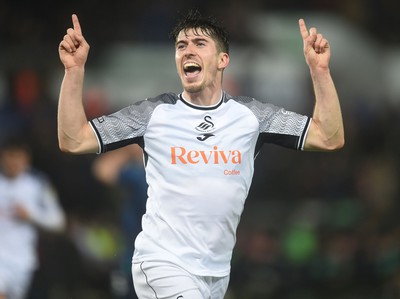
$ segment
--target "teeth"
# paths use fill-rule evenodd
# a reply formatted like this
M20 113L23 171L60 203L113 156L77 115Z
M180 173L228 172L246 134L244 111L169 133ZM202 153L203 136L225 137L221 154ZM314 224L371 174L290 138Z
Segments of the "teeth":
M192 67L196 68L200 68L200 65L196 63L192 62L188 62L184 64L184 69L192 68Z

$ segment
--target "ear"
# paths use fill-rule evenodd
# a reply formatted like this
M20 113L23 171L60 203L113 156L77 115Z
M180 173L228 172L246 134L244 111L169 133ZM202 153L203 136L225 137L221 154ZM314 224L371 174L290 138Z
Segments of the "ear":
M229 54L222 52L219 54L219 58L218 69L223 70L229 65Z

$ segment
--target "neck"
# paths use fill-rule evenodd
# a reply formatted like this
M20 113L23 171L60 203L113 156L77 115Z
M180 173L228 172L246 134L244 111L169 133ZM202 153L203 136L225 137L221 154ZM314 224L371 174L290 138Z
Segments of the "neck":
M195 105L202 106L211 106L216 105L221 99L222 95L222 91L221 89L215 92L208 92L204 91L192 93L185 90L183 91L182 95L185 100Z

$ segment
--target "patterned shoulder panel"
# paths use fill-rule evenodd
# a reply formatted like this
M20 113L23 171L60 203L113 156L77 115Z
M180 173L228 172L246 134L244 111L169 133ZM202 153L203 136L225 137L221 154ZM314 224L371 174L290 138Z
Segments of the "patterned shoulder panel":
M148 98L144 101L147 101L156 104L156 105L161 104L176 104L179 98L178 95L177 95L173 93L164 93L152 98Z
M121 113L126 113L137 116L140 118L150 118L152 112L158 105L163 104L176 104L178 97L176 94L170 93L165 93L152 98L148 98L144 100L136 102L121 110L115 113L123 112Z
M298 149L302 149L306 133L308 129L310 118L306 116L290 111L288 111L283 108L267 102L262 102L253 98L240 96L234 96L226 95L225 101L232 99L244 105L252 112L259 122L259 133L263 135L263 141L273 143L287 147Z
M178 99L177 95L170 93L165 93L156 97L136 102L110 115L102 116L92 120L90 122L94 128L100 144L100 151L104 152L118 148L133 143L139 143L141 138L142 138L154 110L158 105L165 104L175 104Z
M247 107L254 115L257 119L260 125L260 130L259 128L260 133L267 131L272 117L282 108L276 106L270 103L260 101L254 98L243 96L232 96L227 93L224 101L233 100Z

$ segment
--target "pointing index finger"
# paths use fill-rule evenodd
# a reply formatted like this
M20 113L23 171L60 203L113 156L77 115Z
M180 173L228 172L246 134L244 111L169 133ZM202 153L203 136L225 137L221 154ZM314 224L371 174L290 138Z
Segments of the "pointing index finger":
M74 30L79 34L82 35L81 27L77 16L78 15L74 14L72 16L72 21Z
M309 36L308 30L305 23L304 19L299 19L299 27L302 38L305 39Z

